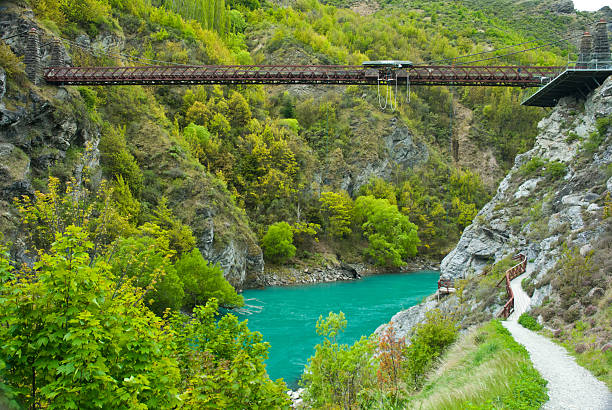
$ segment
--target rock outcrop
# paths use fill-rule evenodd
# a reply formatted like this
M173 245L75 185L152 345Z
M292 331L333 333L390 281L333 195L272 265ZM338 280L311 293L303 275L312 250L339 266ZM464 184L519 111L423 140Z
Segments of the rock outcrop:
M427 146L424 142L416 140L408 127L400 122L395 118L391 118L385 130L385 134L380 138L386 150L379 154L377 158L371 161L364 162L364 158L355 158L348 160L349 168L354 168L354 171L348 173L344 176L340 187L352 195L357 194L360 188L370 182L371 178L380 178L389 180L395 169L409 169L426 162L429 158L429 152Z
M554 12L561 14L570 14L574 12L574 5L572 0L561 0L556 2L551 5L551 10Z

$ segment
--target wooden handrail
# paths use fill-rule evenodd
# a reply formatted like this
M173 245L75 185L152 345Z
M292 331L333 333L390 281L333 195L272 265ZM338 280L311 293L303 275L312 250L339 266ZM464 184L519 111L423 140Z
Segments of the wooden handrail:
M504 277L498 284L499 285L505 278L506 282L506 289L509 299L500 312L498 316L505 318L508 318L514 310L514 296L512 291L510 282L514 279L519 276L526 271L527 257L523 254L519 254L512 258L516 260L520 260L522 261L507 270L506 271Z

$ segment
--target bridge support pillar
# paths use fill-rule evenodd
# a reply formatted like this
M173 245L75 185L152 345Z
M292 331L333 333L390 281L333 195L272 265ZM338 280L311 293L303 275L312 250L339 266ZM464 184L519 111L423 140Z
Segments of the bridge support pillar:
M582 37L581 40L578 60L580 64L577 68L587 68L590 61L592 57L593 45L593 36L589 32L585 32Z
M607 64L610 64L611 57L610 46L608 38L607 27L607 22L602 19L596 25L595 31L594 46L594 58L596 58L598 62L607 62Z
M33 28L28 32L26 52L24 61L26 66L26 74L30 81L37 85L40 71L40 61L39 38L37 30Z
M53 67L60 67L64 65L63 53L61 47L61 43L59 39L54 39L52 44L51 55L51 59L50 66Z

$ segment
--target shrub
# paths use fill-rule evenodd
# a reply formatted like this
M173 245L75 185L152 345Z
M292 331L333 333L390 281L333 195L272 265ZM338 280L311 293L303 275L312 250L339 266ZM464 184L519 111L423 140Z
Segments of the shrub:
M434 310L427 313L425 322L420 324L416 328L415 334L411 340L411 344L406 350L406 355L408 359L408 371L411 382L415 388L420 388L423 383L425 374L431 366L435 358L439 357L444 351L449 346L455 341L458 331L458 326L455 320L450 316L441 312L440 310Z
M565 141L566 143L570 144L580 139L580 137L574 132L570 132L569 131L568 136Z
M89 87L81 86L77 88L84 101L86 106L89 111L94 111L98 104L98 100L97 93Z
M214 297L222 306L229 307L241 306L245 303L243 297L237 294L235 289L231 285L225 278L222 270L218 265L214 265L204 259L199 250L195 248L178 259L175 266L178 275L184 285L184 289L185 297L184 306L189 309L193 309L196 305L203 305Z
M374 362L371 358L374 352L375 345L371 339L363 337L351 346L337 343L337 339L346 327L347 322L344 313L337 313L330 312L327 318L319 317L316 326L317 334L325 337L324 342L315 346L315 355L309 358L301 383L306 389L304 399L315 408L352 408L357 399L358 392L372 386L376 378Z
M609 124L606 120L599 119L597 122L597 130L591 133L588 138L583 144L583 148L587 154L591 155L596 152L603 142L604 142Z
M24 408L46 407L65 408L172 408L179 404L177 398L180 374L163 322L142 305L140 292L130 287L129 282L119 287L113 282L106 262L91 263L89 255L93 247L82 227L68 226L63 234L58 234L50 250L41 254L35 271L25 270L19 273L20 281L0 282L0 338L3 342L0 351L1 357L8 358L8 371L3 373L3 381L15 389L17 399ZM0 255L0 271L4 261Z
M543 167L546 163L542 158L538 157L533 157L528 161L520 167L520 170L523 175L527 176L532 174L536 171Z
M16 80L18 84L23 85L26 79L25 70L25 66L22 61L22 58L18 57L14 54L9 46L3 42L0 42L0 66L3 67L6 71L8 78L12 78Z
M551 179L558 179L564 177L567 172L567 166L561 162L559 161L554 161L549 163L548 162L546 169L546 175Z
M293 244L293 232L290 225L285 222L278 222L269 226L267 231L262 240L262 244L265 257L271 261L283 263L295 256L296 248Z
M518 323L520 324L524 327L531 330L536 331L540 330L542 329L542 325L540 325L534 317L529 314L525 312L519 318Z
M106 125L100 140L99 148L101 161L104 171L114 177L122 176L134 193L135 195L139 195L143 187L143 175L136 161L127 148L124 128L116 128L109 125Z
M533 297L533 295L535 291L535 285L532 279L530 278L524 278L521 283L521 285L524 290L529 296L529 297Z
M174 332L175 351L182 371L185 389L180 397L182 407L190 409L247 409L251 408L274 409L289 408L289 397L285 393L287 387L281 380L271 381L266 372L265 362L269 345L260 333L250 331L247 326L247 321L240 322L232 313L219 316L217 300L212 299L204 306L198 306L190 317L175 312L170 319L171 328Z

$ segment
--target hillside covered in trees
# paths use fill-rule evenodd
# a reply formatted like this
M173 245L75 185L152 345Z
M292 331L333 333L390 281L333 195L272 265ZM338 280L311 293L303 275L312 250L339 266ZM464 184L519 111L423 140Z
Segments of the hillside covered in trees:
M151 220L152 212L164 197L179 219L194 230L196 243L206 258L221 263L233 285L257 284L265 264L288 263L307 266L334 259L399 267L417 252L435 260L444 255L486 200L516 154L529 148L544 110L520 107L523 90L484 88L413 87L408 104L404 90L390 90L400 101L397 112L379 110L376 89L356 86L116 87L77 87L61 98L43 85L43 96L54 106L63 105L80 135L67 138L96 141L94 153L101 160L102 176L115 186L120 182L134 204L129 216L140 223ZM416 2L385 5L377 13L361 15L347 8L302 1L283 8L270 3L208 1L54 1L32 0L31 7L44 32L43 39L62 37L72 65L207 64L359 64L364 60L391 59L464 63L471 58L452 59L528 41L540 44L549 27L525 11L519 29L507 4L499 9L508 13L489 13L484 2ZM26 177L30 185L4 196L8 208L13 197L45 190L47 176L54 175L64 182L85 151L85 142L53 147L45 141L47 130L39 130L41 140L20 149L33 161ZM28 104L16 98L26 87L18 57L23 48L16 38L3 45L9 77L5 104L21 110ZM561 42L552 46L481 63L558 65L564 62L574 46ZM548 8L545 13L558 31L574 33L593 18L580 13L559 14ZM268 243L269 250L259 251L270 225L288 223L291 247ZM374 196L376 212L363 219L352 211L359 196ZM392 235L384 225L405 214L418 231L418 241L407 224ZM449 153L451 137L460 141L459 161L453 161ZM412 237L404 245L389 239L397 234ZM24 10L8 3L16 18ZM2 225L5 232L17 225L14 221ZM393 249L387 256L376 249ZM484 56L508 53L504 50Z
M519 106L526 91L508 88L413 87L410 91L380 88L399 103L396 111L381 110L376 88L349 86L87 86L58 88L28 80L24 68L25 30L35 26L40 32L43 65L49 64L52 39L61 38L64 57L72 66L168 64L359 64L367 60L395 59L458 64L498 56L476 64L562 65L575 51L576 40L553 42L583 30L600 15L557 9L554 2L522 2L518 13L511 2L463 1L320 2L313 0L278 3L254 0L4 0L0 4L0 176L0 233L4 236L0 262L1 339L12 341L0 347L0 388L11 405L79 408L93 404L99 407L284 407L283 383L269 381L263 365L267 347L260 337L229 316L215 322L217 307L234 308L245 303L235 289L265 285L270 272L341 263L366 264L376 270L398 270L418 254L436 262L449 251L489 197L518 154L532 147L538 123L547 110ZM522 54L507 46L528 42L530 47L553 43ZM459 158L450 156L451 138L460 141Z

